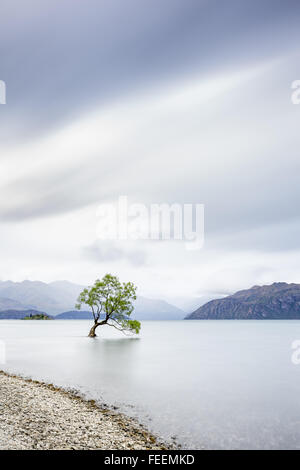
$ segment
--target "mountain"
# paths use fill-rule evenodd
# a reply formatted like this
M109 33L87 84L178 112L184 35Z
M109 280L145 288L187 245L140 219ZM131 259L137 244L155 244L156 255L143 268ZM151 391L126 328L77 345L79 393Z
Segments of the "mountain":
M31 315L45 315L45 313L37 310L30 309L28 310L5 310L0 312L0 320L7 319L22 319Z
M86 311L70 310L72 311L67 311L59 314L55 316L55 319L60 320L65 320L63 319L70 320L92 320L93 318L92 312L90 311Z
M139 320L183 320L186 314L184 311L167 302L163 300L157 299L151 299L139 296L135 303L135 309L132 314L132 318Z
M38 281L27 281L20 282L4 281L0 282L0 298L8 298L24 304L34 306L35 309L41 310L54 315L66 310L74 308L77 298L84 286L71 283L67 281L56 281L48 284Z
M157 300L149 299L142 297L138 297L136 303L135 309L131 316L134 319L142 321L147 320L182 320L186 314L183 311L162 300ZM86 319L93 319L92 313L89 311L79 310L70 310L72 311L67 311L60 314L55 317L57 319L79 319L77 320Z
M40 281L29 281L27 280L22 282L0 281L0 310L11 308L15 310L24 310L28 308L33 308L48 313L46 314L56 315L62 313L67 314L71 311L71 315L75 315L74 308L79 294L85 286L74 284L68 281L56 281L48 284ZM186 314L184 311L163 300L150 299L143 297L138 297L135 306L133 317L139 320L172 320L183 319ZM3 308L1 308L1 299L5 298L17 303L5 305L5 300L3 303ZM79 312L77 312L76 318L78 318Z
M196 310L186 317L186 319L300 319L300 284L290 284L283 282L278 282L271 285L255 286L247 290L243 290L221 299L210 301Z
M33 305L27 305L23 304L20 302L19 301L4 297L0 297L0 311L7 310L24 310L34 308L36 307Z
M228 293L208 293L210 294L201 295L193 297L173 296L172 295L171 303L180 309L184 312L191 312L195 310L206 303L212 300L219 299L220 297L224 297ZM165 300L169 301L168 299Z

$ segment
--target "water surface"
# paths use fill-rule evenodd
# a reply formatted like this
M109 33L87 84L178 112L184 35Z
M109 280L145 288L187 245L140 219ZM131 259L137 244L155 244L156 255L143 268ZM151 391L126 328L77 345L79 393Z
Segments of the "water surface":
M291 342L300 338L300 321L203 321L143 322L140 338L129 338L108 327L97 329L102 336L94 340L87 337L90 321L28 321L2 320L0 324L0 339L6 344L6 364L0 365L2 369L66 387L76 388L86 396L115 407L128 414L136 416L152 430L165 438L175 437L185 447L215 449L251 449L255 448L280 449L300 448L300 367L291 362Z

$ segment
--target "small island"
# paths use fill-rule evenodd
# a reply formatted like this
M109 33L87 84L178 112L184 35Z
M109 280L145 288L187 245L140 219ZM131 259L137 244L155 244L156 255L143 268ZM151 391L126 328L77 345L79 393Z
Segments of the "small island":
M51 320L54 318L46 314L40 313L42 314L30 314L22 318L24 320Z

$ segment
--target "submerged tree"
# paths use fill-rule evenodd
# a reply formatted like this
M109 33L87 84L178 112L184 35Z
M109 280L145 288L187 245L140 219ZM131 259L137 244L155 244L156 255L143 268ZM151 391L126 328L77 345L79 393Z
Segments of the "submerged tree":
M77 302L76 307L79 311L83 304L88 305L92 311L94 319L94 324L89 333L88 337L95 337L98 326L105 325L111 326L123 332L139 333L141 325L139 321L130 319L130 316L134 309L132 302L136 299L136 288L132 282L121 283L117 277L107 273L101 280L96 280L93 286L84 289L79 296Z

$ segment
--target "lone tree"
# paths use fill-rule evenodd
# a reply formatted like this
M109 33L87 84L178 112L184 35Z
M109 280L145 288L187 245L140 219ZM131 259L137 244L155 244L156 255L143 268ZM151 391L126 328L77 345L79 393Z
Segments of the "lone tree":
M139 333L141 325L139 321L130 319L130 316L134 309L132 301L136 300L136 288L132 282L121 283L117 277L107 273L101 280L97 279L93 286L84 289L80 294L77 301L76 307L79 311L83 304L88 305L92 311L94 319L94 324L89 333L88 337L95 337L98 326L105 325L111 326L125 333Z

